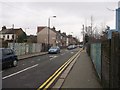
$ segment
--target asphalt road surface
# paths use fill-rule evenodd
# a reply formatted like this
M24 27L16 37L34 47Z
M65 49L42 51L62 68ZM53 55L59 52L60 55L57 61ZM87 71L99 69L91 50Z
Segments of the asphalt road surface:
M75 54L76 54L79 49L76 49L72 50L62 50L60 54L47 54L42 56L38 56L22 60L21 59L18 63L18 66L16 67L8 68L3 70L2 73L2 88L37 88L45 82L55 71L71 57Z

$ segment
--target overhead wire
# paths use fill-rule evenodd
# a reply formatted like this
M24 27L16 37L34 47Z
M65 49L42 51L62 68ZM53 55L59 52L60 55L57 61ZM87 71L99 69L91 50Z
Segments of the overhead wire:
M7 3L5 2L0 2L0 3L5 5L9 7L11 7L18 10L22 10L23 13L26 14L24 13L28 13L32 15L33 15L33 14L38 16L39 15L41 14L38 12L34 12L31 10L32 11L25 9L24 9L14 5L8 4L8 1ZM11 2L9 3L13 3L15 2ZM1 4L1 6L2 6L2 5ZM9 9L9 8L8 7L8 9Z

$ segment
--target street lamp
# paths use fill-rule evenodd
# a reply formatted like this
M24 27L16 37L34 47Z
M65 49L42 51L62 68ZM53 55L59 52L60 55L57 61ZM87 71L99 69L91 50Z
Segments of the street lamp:
M48 18L48 50L50 46L50 39L49 41L50 37L50 18L56 18L56 16L52 16Z
M16 34L14 28L14 24L12 24L12 30L14 31L13 38L14 36L13 41L13 49L15 52L15 38L16 40L15 36Z

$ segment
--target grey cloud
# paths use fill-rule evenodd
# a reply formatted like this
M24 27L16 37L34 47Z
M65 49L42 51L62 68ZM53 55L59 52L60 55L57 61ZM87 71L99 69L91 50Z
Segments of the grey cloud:
M95 20L95 23L100 23L104 21L109 22L113 22L114 25L114 21L115 13L108 10L106 8L116 9L117 7L117 3L115 2L78 2L71 2L73 3L65 2L28 2L6 2L2 3L2 4L2 15L0 18L2 18L2 24L0 24L0 26L4 25L9 26L13 24L13 23L17 26L24 28L28 27L34 31L33 33L35 34L36 27L42 25L47 25L47 20L49 16L55 15L58 17L54 20L51 20L51 26L55 25L57 27L63 31L67 32L72 31L77 25L77 27L79 30L76 30L78 33L81 27L81 23L84 23L86 18L88 21L88 25L89 23L90 17L92 14ZM70 28L68 27L71 26Z

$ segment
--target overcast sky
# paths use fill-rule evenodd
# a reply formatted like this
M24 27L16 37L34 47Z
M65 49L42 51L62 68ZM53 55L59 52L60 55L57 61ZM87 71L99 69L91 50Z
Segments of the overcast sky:
M41 2L37 0L26 0L26 2L25 2L22 0L21 1L17 0L11 0L11 2L8 2L8 0L4 0L4 2L0 2L1 5L0 6L1 10L0 11L1 12L0 17L0 26L1 27L4 25L9 28L11 28L13 23L15 28L23 28L23 31L26 27L26 30L27 34L36 34L37 28L37 26L47 26L48 24L48 18L51 16L56 16L56 18L53 18L51 17L51 27L55 26L56 28L56 30L62 30L60 31L65 32L68 34L73 34L73 35L78 37L81 38L82 24L85 24L90 25L90 17L93 16L93 25L99 27L103 24L109 25L110 27L114 29L115 27L115 16L116 12L112 10L114 10L117 9L118 5L118 3L116 3L120 0L116 0L114 3L115 0L107 0L103 2L104 1L99 0L96 2L93 0L92 0L88 2L86 0L79 2L76 0L73 2L66 0L62 2L55 2L54 0L50 0L53 2L47 2L49 1L44 2L41 0Z

